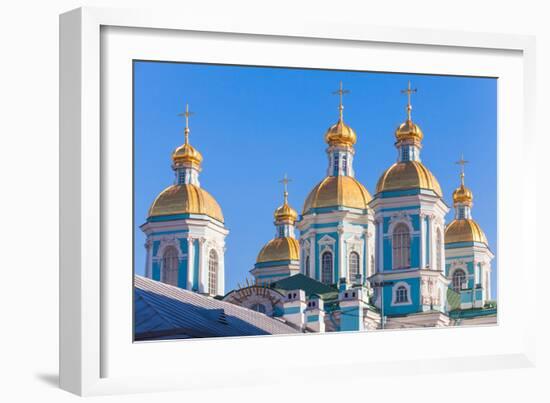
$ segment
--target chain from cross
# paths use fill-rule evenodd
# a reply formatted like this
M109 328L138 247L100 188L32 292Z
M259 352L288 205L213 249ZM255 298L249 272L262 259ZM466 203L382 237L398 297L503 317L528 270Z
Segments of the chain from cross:
M333 92L334 95L339 95L339 107L340 119L344 118L343 117L343 108L344 110L343 103L343 95L351 93L349 92L351 91L343 89L343 84L341 80L340 82L340 86L338 90Z
M195 114L194 113L194 112L189 111L189 106L186 102L186 105L185 112L180 113L176 116L183 117L185 117L185 131L184 129L185 137L185 142L187 145L190 130L189 127L189 117Z
M412 108L411 101L411 96L412 94L417 92L417 88L412 89L410 80L409 79L407 89L401 90L401 93L407 95L407 108L408 120L411 120L411 112Z

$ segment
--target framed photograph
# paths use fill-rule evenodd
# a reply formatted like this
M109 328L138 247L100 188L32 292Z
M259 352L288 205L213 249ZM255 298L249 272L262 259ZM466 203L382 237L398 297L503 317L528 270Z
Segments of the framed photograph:
M60 380L62 388L83 395L181 389L296 381L291 374L300 371L302 380L340 379L332 372L376 371L377 375L533 366L534 355L532 321L535 289L516 286L535 274L535 260L524 235L533 231L535 210L523 189L536 187L531 158L534 41L528 36L374 28L309 20L299 25L251 21L214 22L196 18L183 23L171 14L101 9L78 9L60 16L61 148ZM218 356L231 365L231 371L215 363Z

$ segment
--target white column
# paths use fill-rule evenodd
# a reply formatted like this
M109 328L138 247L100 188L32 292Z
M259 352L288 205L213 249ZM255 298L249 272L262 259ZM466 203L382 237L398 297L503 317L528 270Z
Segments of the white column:
M338 237L339 264L338 271L339 276L336 280L337 282L340 278L344 277L349 280L347 267L345 259L344 246L343 233L344 235L344 229L342 225L339 225L337 229Z
M378 224L378 260L379 266L378 264L378 269L381 273L384 269L384 255L383 242L384 238L383 229L383 217L380 217Z
M207 258L207 253L205 253L205 238L199 238L199 246L198 250L199 256L199 293L208 293L208 281L207 276L208 278L207 262L205 261Z
M222 245L221 250L218 251L218 266L217 287L217 291L218 295L224 295L225 293L225 271L224 264L225 246Z
M316 277L317 257L315 254L315 233L313 233L313 235L309 238L310 244L310 260L309 258L310 264L310 274L311 278L313 278L317 280L320 280Z
M150 238L149 237L146 241L145 245L146 251L146 259L145 276L148 278L152 278L152 242Z
M190 236L188 236L187 239L188 243L187 266L187 287L188 291L193 289L194 274L194 239Z
M425 239L426 229L425 215L421 213L419 216L420 220L420 245L421 249L420 258L420 269L424 269L426 266L426 243Z
M432 215L428 216L428 245L429 249L428 258L428 262L427 262L432 270L436 269L437 265L435 263L435 256L434 251L435 253L434 240L434 217L435 216Z

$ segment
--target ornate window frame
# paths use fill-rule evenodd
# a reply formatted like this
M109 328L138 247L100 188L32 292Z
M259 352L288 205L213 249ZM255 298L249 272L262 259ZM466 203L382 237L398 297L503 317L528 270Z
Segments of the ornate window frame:
M412 305L411 286L407 282L403 281L399 281L392 286L392 299L391 306L403 306ZM405 288L407 292L407 302L397 302L397 290L401 287L405 287Z

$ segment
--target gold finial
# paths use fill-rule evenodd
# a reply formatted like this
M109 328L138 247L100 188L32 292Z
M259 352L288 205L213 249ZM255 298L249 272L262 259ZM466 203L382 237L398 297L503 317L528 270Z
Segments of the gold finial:
M412 89L410 79L408 82L408 88L400 91L402 92L400 93L407 94L407 100L408 98L407 106L406 111L407 109L407 120L411 122L411 113L412 109L411 100L411 94L417 92L417 88Z
M465 161L462 153L461 158L461 159L455 162L456 164L461 166L461 171L460 175L461 179L461 185L464 186L464 181L465 171L464 169L466 164L470 162L466 160Z
M342 81L340 81L340 86L338 90L333 92L333 94L338 95L339 95L339 117L340 121L343 121L343 108L344 110L343 101L343 95L348 94L351 92L348 90L344 90Z
M185 144L188 144L189 134L190 131L189 126L189 117L195 114L194 113L194 112L189 111L189 106L186 102L186 106L185 111L177 115L181 117L185 117L185 127L184 131L185 137Z
M288 183L292 181L292 180L288 178L286 173L285 172L283 179L279 180L279 183L282 183L284 188L284 204L288 204Z

